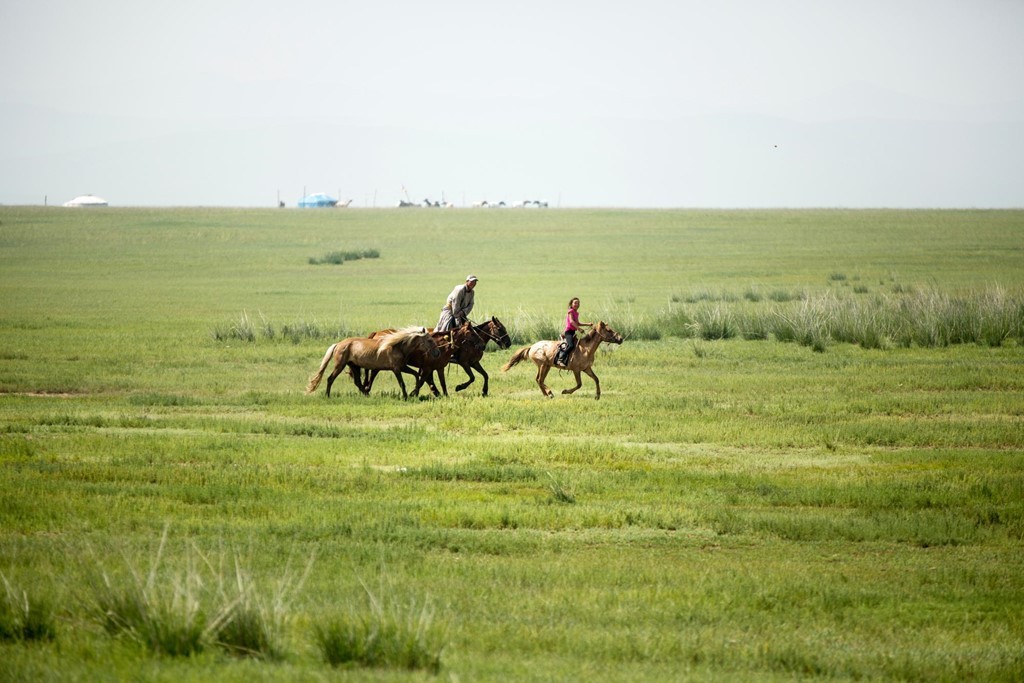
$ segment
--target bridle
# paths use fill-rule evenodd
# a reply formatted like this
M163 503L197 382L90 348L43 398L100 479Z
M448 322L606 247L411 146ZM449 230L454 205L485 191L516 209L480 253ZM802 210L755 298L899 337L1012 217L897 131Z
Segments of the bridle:
M487 331L487 329L492 325L493 321L489 321L478 325L474 324L470 321L473 333L484 339L484 345L486 345L487 341L494 341L500 348L501 345L499 337Z

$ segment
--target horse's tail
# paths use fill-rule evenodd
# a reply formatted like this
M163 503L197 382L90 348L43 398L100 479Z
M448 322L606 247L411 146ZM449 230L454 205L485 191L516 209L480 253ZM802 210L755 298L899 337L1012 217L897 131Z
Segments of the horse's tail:
M520 362L528 358L531 346L524 346L514 353L508 362L502 367L502 371L506 372Z
M316 391L322 379L328 365L338 344L339 343L335 343L327 349L317 372L310 377L306 390L306 394L310 394Z

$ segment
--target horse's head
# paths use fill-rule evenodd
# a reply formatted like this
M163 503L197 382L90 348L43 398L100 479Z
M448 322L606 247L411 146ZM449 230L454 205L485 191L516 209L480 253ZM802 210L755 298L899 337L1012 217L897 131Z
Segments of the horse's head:
M624 340L623 336L615 331L603 321L599 321L595 327L595 330L601 341L616 344L622 344Z
M419 328L414 333L410 335L409 344L406 350L407 354L412 353L417 351L430 358L436 358L440 356L441 350L437 339L425 328Z
M509 335L502 323L497 318L492 316L491 320L487 323L488 327L488 333L498 346L503 349L507 349L511 347L512 343Z

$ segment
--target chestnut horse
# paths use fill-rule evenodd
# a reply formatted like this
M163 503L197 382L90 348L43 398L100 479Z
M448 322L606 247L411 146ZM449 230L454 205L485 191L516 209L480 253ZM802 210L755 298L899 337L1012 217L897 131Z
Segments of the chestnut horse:
M480 364L488 341L493 341L502 349L510 348L511 340L503 324L494 316L488 321L474 326L468 321L458 328L451 330L451 335L447 337L451 352L446 354L444 342L437 341L443 356L447 356L445 363L457 364L465 371L469 379L464 383L456 386L456 391L462 391L475 381L474 369L483 376L484 383L482 395L487 397L489 385L489 376ZM430 386L434 395L439 395L432 381L433 374L436 370L444 392L444 396L448 396L445 378L443 372L445 364L437 361L429 361L425 364L419 364L410 360L409 365L422 369L413 393L417 394L424 381ZM368 392L377 373L365 378L364 385ZM391 331L381 330L370 335L371 338ZM409 368L408 374L416 374ZM438 333L431 331L434 335L447 333Z
M417 381L412 394L416 397L423 384L427 383L435 397L440 395L433 379L434 372L437 372L444 396L449 396L443 371L454 354L462 350L473 336L472 325L468 321L461 326L446 332L431 332L431 336L436 345L438 353L423 354L416 351L406 359L406 365L401 371L416 376ZM368 370L362 380L366 393L370 391L379 370ZM393 328L370 333L369 338L374 339L394 332Z
M576 386L562 391L563 394L572 394L582 386L581 373L585 373L593 379L596 388L595 399L601 399L600 381L592 369L596 350L602 342L621 344L624 338L601 320L583 338L579 340L568 361L568 369L573 372L576 380ZM529 358L537 365L536 381L545 397L553 398L553 393L544 382L554 363L560 341L537 341L531 346L521 347L503 367L501 371L506 372L520 362Z
M393 371L401 388L403 399L407 399L407 391L400 371L406 364L407 358L413 354L419 352L427 355L438 352L437 346L425 328L412 326L375 339L360 337L347 338L329 347L323 358L317 373L311 376L306 389L307 394L313 393L317 388L332 358L335 362L335 367L327 379L326 394L329 398L333 381L348 366L357 387L364 394L368 393L359 381L360 368Z

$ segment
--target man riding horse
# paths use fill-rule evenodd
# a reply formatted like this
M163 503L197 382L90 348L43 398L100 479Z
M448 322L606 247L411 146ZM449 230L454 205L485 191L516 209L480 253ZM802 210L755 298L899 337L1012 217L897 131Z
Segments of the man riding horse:
M440 332L446 332L461 325L468 320L474 305L474 291L478 278L474 275L468 275L464 284L456 286L448 296L446 303L442 309L435 331Z

